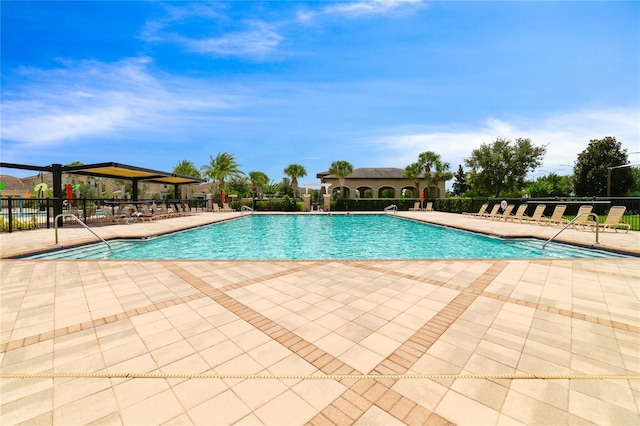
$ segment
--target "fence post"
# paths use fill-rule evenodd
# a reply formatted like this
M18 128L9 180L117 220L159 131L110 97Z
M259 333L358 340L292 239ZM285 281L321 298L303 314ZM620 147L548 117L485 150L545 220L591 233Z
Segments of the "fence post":
M13 230L12 210L12 198L10 195L8 198L8 207L7 205L8 213L8 231L10 234Z

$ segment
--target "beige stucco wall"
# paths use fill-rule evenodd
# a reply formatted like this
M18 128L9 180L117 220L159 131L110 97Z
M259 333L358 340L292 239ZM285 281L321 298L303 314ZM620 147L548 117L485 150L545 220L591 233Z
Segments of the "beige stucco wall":
M346 177L344 187L349 189L349 198L355 198L355 189L365 187L372 189L374 198L378 198L380 189L385 188L393 188L395 191L395 197L400 198L402 194L402 189L407 189L414 190L415 188L413 180L405 179L386 179L382 178L378 179L350 179ZM334 191L340 187L338 178L323 178L322 183L331 183L330 191ZM432 181L429 193L426 198L432 198L436 197L436 190ZM440 197L443 197L445 193L445 182L443 181L437 183L440 190ZM426 180L420 180L420 192L426 187Z

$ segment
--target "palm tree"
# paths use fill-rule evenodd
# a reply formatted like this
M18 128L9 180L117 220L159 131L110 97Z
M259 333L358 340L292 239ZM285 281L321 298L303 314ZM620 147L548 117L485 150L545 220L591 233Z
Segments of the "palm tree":
M239 165L236 161L234 156L230 153L222 152L217 155L215 159L210 154L210 163L201 167L202 174L212 181L217 182L219 191L224 190L225 179L228 177L237 177L245 173L239 170Z
M449 171L450 164L446 162L441 162L439 159L435 164L435 170L433 176L434 182L436 189L436 198L440 197L438 182L442 180L446 181L453 178L453 172Z
M307 172L303 165L293 163L295 164L291 164L284 169L284 173L291 178L291 183L293 188L293 192L294 204L296 201L296 196L298 188L298 178L303 177L307 175Z
M265 186L269 183L269 179L267 175L260 171L250 171L249 174L249 179L251 183L251 190L253 194L258 194L260 199L262 197L262 193Z
M430 183L432 175L431 172L431 168L435 166L440 160L440 156L432 151L427 151L419 154L419 158L418 163L425 169L425 173L427 196L430 190Z
M173 168L172 173L177 174L184 176L188 176L193 177L200 178L200 173L195 166L193 162L186 160L182 160ZM191 197L191 193L192 185L181 185L181 199L188 199Z
M422 173L422 166L417 162L409 165L405 167L405 169L403 173L406 178L413 180L415 189L414 197L419 197L420 191L420 181L419 177Z
M344 189L345 177L353 172L353 168L352 164L347 161L340 160L338 161L334 161L329 169L329 174L334 175L338 177L341 190L341 198L344 198Z

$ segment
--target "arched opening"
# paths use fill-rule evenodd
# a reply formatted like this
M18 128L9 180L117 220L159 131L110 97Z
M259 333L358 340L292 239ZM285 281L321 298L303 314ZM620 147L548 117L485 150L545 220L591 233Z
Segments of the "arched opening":
M341 198L341 193L342 195L341 189L344 188L344 198L346 199L351 198L350 189L351 188L338 186L334 188L333 189L333 199L337 199Z
M369 186L361 186L357 188L356 189L356 197L363 198L373 198L373 189Z
M379 188L378 193L378 198L396 198L396 189L392 187L386 186L384 187Z
M409 187L403 187L401 191L401 197L404 198L418 198L420 194L416 192L416 188L412 186L407 186Z

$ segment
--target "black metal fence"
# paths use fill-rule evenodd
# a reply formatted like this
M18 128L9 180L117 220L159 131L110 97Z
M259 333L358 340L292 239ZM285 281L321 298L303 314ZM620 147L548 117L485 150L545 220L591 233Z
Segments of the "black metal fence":
M488 203L490 208L505 201L517 207L522 204L528 204L525 214L531 216L537 205L542 204L546 206L544 216L551 216L556 205L563 204L567 206L565 216L575 216L581 205L592 205L594 213L600 216L606 216L611 206L626 206L626 212L623 219L635 230L640 230L640 197L621 197L617 198L591 197L589 198L541 198L537 199L525 198L510 199L492 198L446 198L425 200L425 202L433 202L433 210L454 213L477 212L484 203ZM54 203L60 201L52 198L22 198L2 197L0 201L0 231L5 232L54 227ZM186 203L194 210L204 211L206 207L206 200L199 199L189 200L140 200L136 201L112 199L78 199L71 203L63 201L62 213L71 213L86 223L96 222L105 215L104 209L110 209L114 215L123 206L146 204L146 206L179 203ZM332 205L332 209L354 211L379 211L391 204L396 204L400 210L407 210L415 205L416 199L349 199Z
M59 200L52 198L24 198L2 197L0 201L0 232L9 232L54 227L54 204ZM110 209L111 213L115 214L126 207L143 204L150 208L154 203L158 206L162 204L187 203L192 210L204 210L205 200L140 200L136 201L113 199L78 199L70 203L63 199L62 213L72 213L86 224L102 223L102 219L106 216L105 209ZM62 218L62 226L72 224L68 218Z

